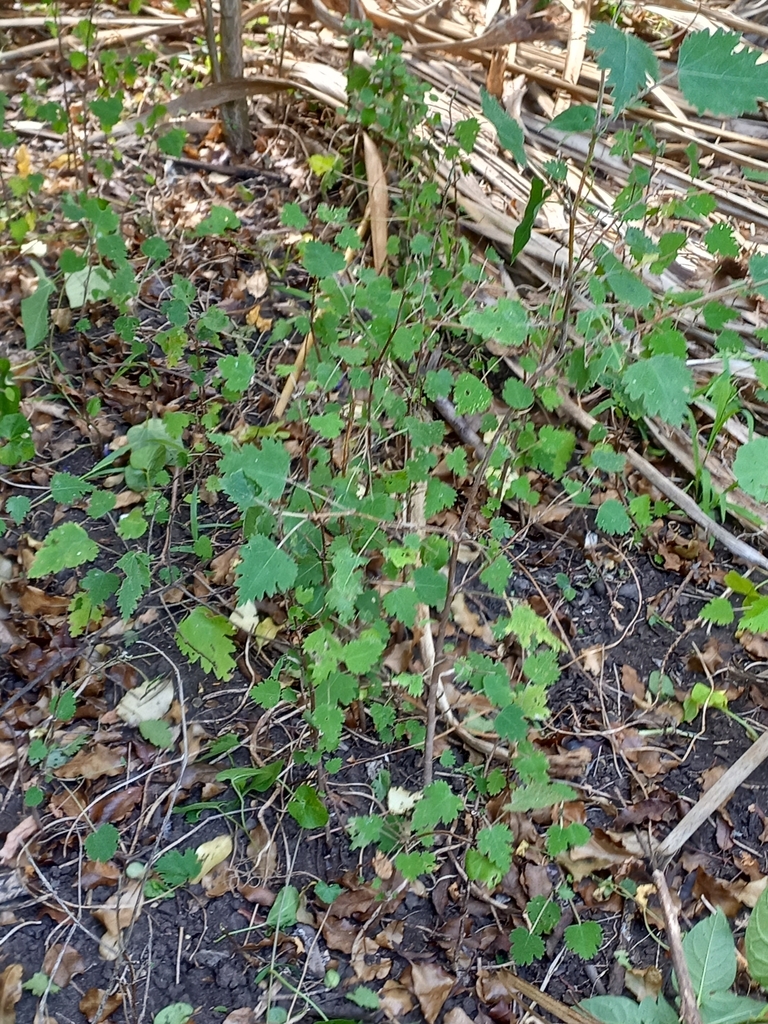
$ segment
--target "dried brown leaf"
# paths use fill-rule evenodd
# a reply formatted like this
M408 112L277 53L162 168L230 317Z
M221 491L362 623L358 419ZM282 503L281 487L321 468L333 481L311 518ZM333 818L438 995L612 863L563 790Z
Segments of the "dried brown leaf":
M38 822L34 816L30 815L25 818L8 833L5 841L0 851L0 865L9 866L13 864L19 851L27 840L38 831Z
M423 1014L428 1024L434 1024L444 1004L454 987L456 980L452 975L441 966L435 963L413 963L411 967L411 978L414 993L418 1000Z
M22 997L22 984L23 968L21 964L17 963L7 966L0 975L0 1024L16 1024L16 1005Z
M88 1020L88 1024L104 1024L110 1016L118 1010L122 1004L123 1000L122 994L118 992L108 994L106 990L93 987L87 991L78 1004L80 1010Z
M262 881L266 882L276 874L279 862L277 848L273 837L260 822L249 833L249 841L246 852L252 862L256 877Z
M364 157L368 187L371 233L374 266L377 272L381 273L385 270L387 261L388 203L388 192L385 171L379 150L367 133L363 133Z
M381 1008L389 1019L397 1024L413 1009L413 1000L409 991L402 983L393 979L387 979L379 991L379 1001Z
M66 764L54 770L54 775L58 778L68 780L81 779L97 779L105 776L112 777L122 774L125 770L125 750L124 746L112 747L98 743L82 749Z
M663 982L663 977L660 970L654 966L643 969L631 968L625 971L625 986L636 998L639 1003L647 996L655 1000L660 994Z
M49 948L43 960L42 971L57 985L63 988L67 986L75 975L85 973L86 965L80 953L73 947L67 944L55 944Z

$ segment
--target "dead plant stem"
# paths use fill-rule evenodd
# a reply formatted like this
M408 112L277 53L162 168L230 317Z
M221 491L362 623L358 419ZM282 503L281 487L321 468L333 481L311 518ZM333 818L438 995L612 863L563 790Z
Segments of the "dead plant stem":
M669 949L680 992L680 1014L683 1024L702 1024L700 1012L682 946L682 937L678 918L664 874L661 870L655 869L652 876L660 901L669 943Z

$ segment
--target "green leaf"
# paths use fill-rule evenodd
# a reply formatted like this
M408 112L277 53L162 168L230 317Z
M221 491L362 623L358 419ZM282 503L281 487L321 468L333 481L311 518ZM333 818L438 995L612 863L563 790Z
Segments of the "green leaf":
M200 860L194 850L188 849L183 852L175 849L162 854L154 865L154 869L166 885L173 887L182 886L198 876L201 868Z
M342 271L346 265L344 254L339 250L327 244L313 240L305 243L302 253L302 263L308 274L317 278L326 278Z
M20 301L21 315L27 348L32 349L36 347L47 338L49 329L49 318L48 299L55 290L55 284L46 275L42 267L34 260L29 261L38 278L38 282L35 292Z
M747 1022L764 1020L768 1007L767 1003L729 992L714 992L702 1004L700 1008L702 1024L747 1024Z
M505 594L512 569L510 562L505 556L500 555L483 569L480 575L481 580L496 596L501 596Z
M329 819L329 814L314 788L305 784L299 786L287 806L287 811L302 829L312 829L325 827Z
M432 873L436 866L436 858L435 853L414 851L409 853L399 853L395 858L395 867L407 881L414 881L421 875Z
M358 986L351 992L347 994L346 998L362 1008L374 1010L378 1010L380 1006L378 995L369 988L362 986Z
M286 885L279 891L267 917L266 924L278 931L292 927L296 924L300 898L299 890L294 885Z
M597 55L597 63L599 68L608 72L607 84L612 90L615 116L651 84L658 82L659 72L658 61L650 47L632 34L623 32L608 23L598 22L593 25L588 45Z
M50 702L50 712L57 720L65 722L71 721L75 714L77 702L74 691L68 690L61 694L52 698Z
M23 989L30 992L34 996L39 998L45 995L46 993L55 994L61 990L60 986L51 981L47 974L41 971L37 971L22 985Z
M596 112L594 107L585 105L574 105L561 112L548 124L548 128L570 133L575 132L590 131L596 126Z
M678 54L678 83L685 97L700 113L707 111L716 116L740 116L745 113L757 111L757 100L768 98L768 66L757 62L763 51L745 46L742 34L718 30L712 34L705 30L686 35Z
M565 942L567 948L584 960L588 960L595 956L603 942L603 932L601 926L595 921L584 921L567 927L564 934Z
M412 573L412 579L417 597L419 602L437 608L442 608L445 603L447 594L447 578L430 566L421 566Z
M319 880L315 883L314 890L316 897L329 906L344 890L340 885Z
M502 297L497 304L465 313L461 318L460 323L485 340L493 340L504 345L520 345L527 339L530 329L530 325L527 313L521 302ZM447 390L439 393L447 395Z
M723 626L731 624L734 620L735 615L733 607L728 599L724 597L718 597L710 600L702 609L699 616L704 620L713 624Z
M161 719L148 719L140 722L138 727L140 733L145 740L152 745L160 749L170 749L173 745L173 736L168 723Z
M81 478L65 472L54 473L50 484L52 497L55 502L63 504L72 504L93 490L93 485Z
M249 353L240 353L221 357L217 362L217 368L225 383L226 391L239 395L245 392L250 385L255 372L255 361Z
M493 727L499 737L512 743L525 739L528 729L522 710L516 705L510 704L501 710L494 720Z
M357 675L362 675L370 671L378 662L386 646L386 642L377 631L371 628L363 631L358 638L345 645L342 652L342 657L349 671Z
M495 824L481 829L477 835L477 842L479 850L498 868L502 875L508 871L511 865L513 836L510 829L505 824Z
M524 134L520 125L501 105L498 100L485 90L481 88L481 101L482 113L494 126L498 135L499 144L510 152L518 164L522 167L526 166L527 160L524 148Z
M754 289L763 297L768 298L768 254L755 254L749 260L749 271L752 278ZM733 319L733 311L729 309L730 315L727 319Z
M86 853L91 860L101 862L107 862L113 857L117 850L119 842L119 831L112 823L104 823L97 830L86 837L84 845Z
M138 539L145 534L148 528L148 523L139 507L134 507L129 513L121 515L117 524L116 531L119 537L124 540Z
M91 539L85 529L78 524L66 521L51 531L36 554L28 572L28 577L32 579L39 578L50 573L56 573L67 568L75 568L87 562L93 561L98 555L99 551L98 545Z
M629 366L624 372L623 381L629 396L632 400L640 403L645 414L651 416L658 416L672 426L680 426L684 420L693 391L694 384L691 372L681 360L669 355L657 355Z
M621 502L616 499L608 499L600 505L596 518L596 524L600 530L610 535L622 535L628 533L632 527L631 521Z
M760 895L752 912L746 929L745 942L745 949L750 975L754 981L764 987L768 987L768 890L764 890Z
M32 503L28 497L20 495L15 495L8 498L5 503L5 510L10 516L15 525L21 525L31 508Z
M543 957L545 950L545 946L541 936L533 934L523 927L517 927L510 934L510 954L515 964L519 966L527 966Z
M576 799L578 795L573 788L563 783L556 782L552 783L534 782L512 791L509 803L505 806L507 810L521 812L550 807L560 803Z
M538 211L551 193L545 186L543 181L535 175L532 180L529 196L522 218L514 232L512 249L509 262L513 262L524 249L530 239Z
M238 605L250 600L259 601L264 597L288 591L296 580L298 569L296 562L270 539L256 533L240 550L242 560L236 569L238 592Z
M733 470L739 485L745 492L763 504L768 501L768 437L755 437L740 447L734 460Z
M230 638L237 630L226 616L214 614L202 606L198 606L193 612L180 622L175 640L180 650L193 664L198 663L204 671L214 673L217 678L222 680L230 678L236 666L233 656L236 647Z
M226 230L235 230L239 228L241 223L238 217L229 207L213 205L208 216L199 223L195 229L194 233L196 237L223 235Z
M24 807L39 807L43 802L45 798L45 793L39 786L30 786L26 791L24 795Z
M633 1000L622 996L597 996L580 1001L577 1006L606 1024L652 1024L652 1017L646 1021L642 1014L640 1005Z
M419 832L430 833L439 823L450 824L455 820L464 805L463 798L453 793L449 785L444 780L439 780L424 788L422 798L415 807L412 819L413 828Z
M572 847L584 845L589 839L591 834L588 827L578 822L574 822L566 826L555 824L551 825L547 831L547 850L551 857L555 857Z
M649 288L611 252L604 247L596 252L604 271L606 283L617 299L636 310L644 309L652 302L653 294Z
M711 226L704 236L703 240L709 252L714 255L728 256L738 258L740 251L739 246L734 236L732 227L724 222L720 222Z
M532 389L515 378L511 378L505 382L502 393L502 398L510 408L517 410L524 410L530 408L534 402L534 393Z
M714 914L698 923L683 936L683 948L697 1002L701 1005L708 999L711 993L728 991L734 983L737 969L735 944L726 916L720 908Z
M153 1019L153 1024L189 1024L194 1011L194 1007L186 1002L179 1002L170 1004L158 1012Z
M526 906L526 914L530 923L532 934L542 935L550 933L560 921L562 914L560 907L551 899L543 895L539 895L530 900Z
M351 837L350 848L353 850L362 849L369 845L378 843L384 831L385 825L384 819L377 815L369 815L365 816L354 816L349 819L347 826Z
M309 220L297 203L286 203L281 210L280 219L281 225L298 230L303 230L309 225Z
M126 574L126 578L121 585L118 594L118 607L123 620L127 620L133 613L140 599L148 589L151 581L149 566L149 556L144 552L137 552L129 551L119 559L116 565Z
M415 590L408 586L400 586L385 595L383 599L383 606L388 615L393 616L409 629L415 626L417 608L420 602Z
M474 415L486 411L490 405L493 395L491 389L471 373L466 372L459 375L454 384L454 401L458 415Z

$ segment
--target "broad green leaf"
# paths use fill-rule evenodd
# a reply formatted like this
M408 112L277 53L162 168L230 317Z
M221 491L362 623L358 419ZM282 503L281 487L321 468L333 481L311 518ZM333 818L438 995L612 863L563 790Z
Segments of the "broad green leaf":
M495 824L481 829L477 835L477 843L479 849L504 875L511 865L513 836L509 828L503 824Z
M521 302L502 297L495 305L469 311L461 317L461 323L484 339L508 345L520 345L527 339L530 329L530 325L527 313ZM440 394L448 394L447 390L441 390Z
M596 524L600 530L610 535L622 535L628 533L632 527L631 521L621 502L616 499L608 499L600 505L596 518Z
M612 91L615 116L651 84L658 82L659 72L658 61L650 47L632 34L623 32L608 23L598 22L593 25L588 44L597 55L597 66L608 72L607 85Z
M8 513L15 525L21 525L29 512L32 504L28 497L21 495L13 495L6 500L5 505L5 511Z
M518 410L522 410L530 408L534 402L534 393L531 388L515 378L510 378L505 382L502 393L503 400L513 409Z
M526 914L530 923L532 933L541 935L550 933L561 920L562 914L560 907L553 899L541 895L533 898L526 904Z
M497 131L499 144L510 152L520 166L525 168L527 161L524 146L524 134L520 125L501 105L497 99L488 93L485 89L481 89L481 99L482 113L493 125Z
M731 624L734 620L735 615L733 607L728 599L724 597L718 597L710 600L702 609L699 616L705 621L724 626Z
M34 260L29 261L38 278L38 282L35 292L20 301L21 315L27 349L33 349L47 338L49 328L49 315L48 302L50 295L55 291L55 285L46 275L42 267Z
M201 221L195 229L194 234L198 237L223 235L226 230L235 230L239 228L241 223L238 217L229 207L213 205L208 216Z
M637 310L647 307L653 301L653 294L634 272L630 270L611 252L604 248L596 253L605 273L605 281L618 300Z
M745 46L742 34L721 30L711 33L705 30L685 35L678 57L678 81L685 98L701 113L705 111L717 116L740 116L745 113L757 111L757 101L768 97L768 65L757 62L763 51Z
M386 646L386 642L377 631L371 628L363 631L357 639L351 641L344 646L341 656L350 672L360 676L372 670L378 662Z
M435 608L442 608L445 602L447 593L447 578L430 566L421 566L412 573L412 579L417 597L420 602Z
M751 977L763 987L768 987L768 890L764 890L760 895L752 912L747 926L745 940L745 951Z
M457 376L454 386L454 400L457 412L461 415L474 415L486 411L490 405L493 394L486 384L468 371Z
M596 921L585 921L567 927L564 935L566 947L585 961L595 956L603 942L603 932L601 927Z
M545 950L543 939L539 935L535 935L522 927L517 927L510 934L510 954L515 964L519 966L527 966L543 957Z
M91 860L101 862L107 862L113 857L117 850L119 842L119 831L112 823L104 823L97 830L86 837L84 845L86 853Z
M329 819L329 814L314 788L305 784L298 787L293 797L287 805L287 811L302 829L312 829L325 827Z
M658 416L672 426L680 426L684 420L693 391L694 383L692 375L685 363L670 355L656 355L631 365L624 371L623 382L629 396L634 401L640 403L645 415Z
M580 1001L577 1006L605 1024L644 1024L640 1005L633 1000L622 996L597 996Z
M768 254L755 254L749 260L749 271L753 282L753 286L758 293L768 299ZM712 329L719 329L724 323L733 318L733 311L723 306L724 311L722 315L726 318ZM710 324L706 317L707 309L706 305L703 310L708 327ZM715 305L720 306L720 304L713 303L708 305Z
M229 679L236 666L233 656L235 649L231 636L236 632L236 628L227 617L213 613L199 605L193 612L180 622L176 636L176 643L180 650L193 664L199 663L205 672L213 672L218 679Z
M346 264L344 254L339 250L325 243L312 240L305 244L302 253L302 262L307 273L314 277L321 278L330 277L342 271Z
M573 132L590 131L596 126L596 112L594 107L585 105L574 105L559 113L546 127L569 133Z
M176 848L161 855L154 866L155 871L168 886L174 887L183 886L199 875L201 867L201 863L194 849L188 849L182 852Z
M153 1024L189 1024L194 1012L194 1006L185 1002L179 1002L170 1004L158 1012L153 1019Z
M415 807L412 819L412 823L415 830L421 832L430 832L440 823L447 825L454 821L464 805L464 799L453 792L447 782L440 780L425 787L422 798Z
M547 850L549 854L553 858L573 847L583 845L590 839L590 831L588 827L578 822L573 822L566 826L554 824L547 829Z
M432 873L436 866L436 857L434 853L414 851L409 853L399 853L395 858L395 867L403 876L407 880L413 882L421 875Z
M48 535L35 556L28 572L28 577L32 579L39 578L50 573L56 573L67 568L75 568L87 562L93 561L98 555L99 551L98 545L89 536L85 529L77 523L65 522L54 528Z
M346 998L363 1008L367 1009L378 1010L380 1005L378 995L370 989L364 986L358 986L351 992L347 994Z
M500 711L493 721L493 728L501 739L513 743L525 739L528 730L528 726L524 718L522 711L517 705L509 704Z
M719 907L716 912L696 925L683 936L683 949L697 1000L701 1006L713 992L725 992L733 985L737 971L735 944L727 919Z
M240 550L242 560L236 569L238 593L238 605L250 600L257 601L264 597L288 591L296 580L298 569L296 562L270 539L256 533Z
M752 1021L764 1020L768 1006L765 1002L757 1000L730 992L714 992L701 1005L700 1009L702 1024L745 1024Z
M292 927L296 924L300 897L299 891L295 886L287 885L280 890L268 914L266 924L279 931Z
M505 806L508 810L522 812L549 807L577 798L577 793L573 788L563 783L544 783L534 782L512 791L509 803Z
M160 749L170 749L173 745L173 735L168 723L161 719L148 719L139 723L139 732L146 741L152 745Z
M47 993L52 994L57 994L60 990L60 986L54 983L47 974L41 971L36 971L21 987L26 991L39 998L43 996Z
M733 470L739 485L744 491L762 503L768 502L768 437L755 437L740 447L734 460Z
M65 472L57 472L53 476L50 483L52 499L58 503L65 504L71 504L93 491L93 485L79 477Z
M524 249L530 239L538 211L550 194L550 190L546 189L543 181L535 175L532 180L529 197L521 220L514 233L510 261L513 262Z

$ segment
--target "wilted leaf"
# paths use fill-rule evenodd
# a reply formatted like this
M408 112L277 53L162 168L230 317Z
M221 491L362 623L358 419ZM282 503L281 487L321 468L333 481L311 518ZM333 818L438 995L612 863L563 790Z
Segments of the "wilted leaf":
M123 998L122 994L118 992L109 995L105 989L92 988L87 991L78 1004L80 1010L88 1020L88 1024L104 1024L112 1014L116 1012L122 1004Z
M69 762L54 771L54 775L58 778L67 780L80 779L97 779L105 776L112 777L123 773L125 769L125 762L123 750L97 743L90 747L81 749Z
M129 726L134 727L145 721L161 719L168 713L174 698L174 689L173 682L168 678L147 680L139 686L128 692L122 697L115 710L116 715Z
M201 844L195 851L201 866L198 875L191 880L192 884L199 883L204 876L232 854L233 846L230 834L225 834Z
M23 969L22 964L10 964L0 975L0 1024L16 1024L16 1005L21 998Z
M0 865L7 866L12 865L19 851L27 839L36 833L39 826L36 818L31 815L25 818L9 832L0 851Z
M61 988L66 987L74 976L85 973L86 965L80 953L72 946L65 944L55 944L49 948L43 960L42 971L57 985Z
M103 960L112 961L119 957L122 933L138 916L143 904L143 881L135 880L126 885L124 889L110 897L102 906L92 909L90 914L106 928L99 947L99 955Z
M278 854L276 845L272 836L263 825L257 824L249 833L249 841L246 852L252 862L257 878L263 881L267 881L277 872L278 864Z
M423 1014L428 1024L434 1024L446 1000L454 987L456 979L438 964L430 963L416 963L411 965L411 974L414 993L418 1000Z

